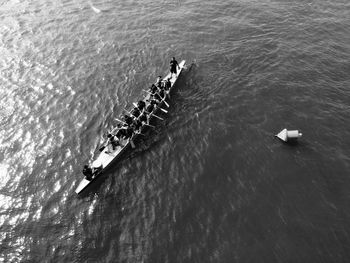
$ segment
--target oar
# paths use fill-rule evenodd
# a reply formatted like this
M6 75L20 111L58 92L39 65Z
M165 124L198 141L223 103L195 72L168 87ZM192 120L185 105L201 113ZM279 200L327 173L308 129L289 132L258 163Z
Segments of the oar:
M152 93L150 91L143 89L143 91L148 93L148 94L152 95Z
M170 106L163 98L162 102L163 101L167 107L171 107ZM152 93L146 90L142 90L144 91L151 95L152 95Z
M158 108L165 113L168 113L168 111L160 107L156 107ZM133 105L136 107L137 107L137 105L134 101Z
M158 107L159 109L165 113L168 113L168 111L162 108Z
M117 118L114 119L122 123L122 124L129 125L127 123Z
M130 115L132 110L128 111L125 109L122 110L128 113L129 113Z
M132 148L135 148L136 147L132 139L130 137L129 141Z
M162 100L169 109L170 105L165 101L165 99Z
M161 120L165 120L164 119L152 113L149 115L152 115L157 118Z
M133 101L133 105L140 110L138 107L138 105L134 102Z
M154 126L146 123L142 124L150 127L155 128L155 126Z

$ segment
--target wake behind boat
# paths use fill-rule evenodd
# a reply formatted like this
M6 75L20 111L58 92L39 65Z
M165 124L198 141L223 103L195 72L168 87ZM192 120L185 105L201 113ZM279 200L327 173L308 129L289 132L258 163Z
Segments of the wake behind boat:
M112 130L108 136L108 139L100 149L100 153L97 158L93 161L91 166L85 165L83 172L85 177L79 184L75 191L78 195L91 184L107 170L112 164L122 157L124 152L128 149L136 147L134 141L140 136L142 136L144 131L150 127L155 127L149 123L154 119L163 119L156 114L162 112L169 112L165 109L170 106L169 103L170 94L185 65L185 60L182 60L178 65L174 58L172 59L170 73L164 78L159 77L156 83L151 86L149 90L145 90L147 94L144 99L137 103L133 103L135 107L130 111L128 115L124 115L123 119L117 119L120 123Z

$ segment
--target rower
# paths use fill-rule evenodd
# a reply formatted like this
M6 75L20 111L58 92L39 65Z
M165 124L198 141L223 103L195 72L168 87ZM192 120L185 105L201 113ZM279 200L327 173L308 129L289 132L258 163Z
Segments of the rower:
M169 77L166 81L165 79L164 85L164 89L167 91L169 91L171 87L171 82Z
M141 122L142 123L148 123L148 118L146 112L144 111L139 117L139 119Z
M134 119L130 116L126 115L123 116L123 120L127 125L131 125L133 120Z
M133 129L132 125L133 127L133 124L128 125L130 126L125 127L122 131L121 136L124 138L122 139L127 139L131 137L132 137L133 133L134 133Z
M165 97L165 93L164 89L161 89L158 93L161 98L164 99Z
M91 181L93 178L93 172L91 168L91 167L88 166L90 165L84 165L83 171L82 172L84 176L85 176L87 180Z
M138 107L134 107L132 111L131 112L132 115L136 118L138 118L141 113Z
M155 84L151 84L153 85L149 88L151 93L155 93L158 89L156 85Z
M121 145L119 139L115 137L117 136L110 134L107 135L108 139L108 143L112 146L112 150L113 152L116 148L116 147Z
M146 104L143 100L139 100L141 101L138 101L137 105L138 109L142 112L146 106Z
M156 102L157 100L157 104L161 102L164 98L165 97L165 93L164 90L160 90L159 92L155 93L153 97Z
M136 119L132 122L134 123L130 126L133 128L134 132L139 132L141 127L142 127L142 122L138 119Z
M146 111L148 114L152 113L153 110L156 106L158 104L156 100L152 99L150 102L150 104L146 107Z
M161 89L162 85L162 77L160 76L158 76L155 86L160 89Z

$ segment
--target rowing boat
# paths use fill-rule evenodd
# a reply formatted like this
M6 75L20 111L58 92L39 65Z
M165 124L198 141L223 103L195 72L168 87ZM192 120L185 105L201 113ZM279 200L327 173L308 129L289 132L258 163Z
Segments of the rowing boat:
M135 133L130 140L125 140L121 142L123 146L119 146L113 151L110 150L109 147L103 147L97 158L93 161L91 167L94 169L98 169L98 172L94 173L94 175L91 180L88 180L84 177L79 184L75 191L78 195L81 193L99 177L114 163L122 157L124 152L131 148L135 148L134 142L140 134L151 125L145 124L141 127L141 133L139 134ZM170 72L163 80L170 78L171 86L167 94L166 98L170 98L170 93L179 77L185 65L185 59L179 63L179 69L176 75L175 74L171 75ZM161 106L169 106L168 102L164 98L152 112L150 115L149 122L155 118L161 118L155 114L160 111L167 112ZM144 101L150 100L151 96L150 94L147 94Z

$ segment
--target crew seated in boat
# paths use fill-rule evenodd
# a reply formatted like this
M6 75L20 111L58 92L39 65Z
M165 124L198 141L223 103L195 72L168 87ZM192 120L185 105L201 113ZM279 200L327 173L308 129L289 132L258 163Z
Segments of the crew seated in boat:
M142 123L148 123L148 118L146 112L144 111L139 117L139 121Z
M150 93L152 94L156 92L157 92L158 89L156 85L155 84L151 84L153 85L150 87Z
M165 92L162 90L160 90L160 91L154 94L153 98L156 102L157 100L157 104L161 102L164 98L165 96Z
M141 100L139 101L138 101L137 105L138 109L142 112L145 108L146 107L146 103L142 100Z
M134 132L139 132L141 127L142 127L142 123L139 119L135 119L132 125L130 126L133 128Z
M136 107L135 106L131 112L131 113L135 118L139 118L138 117L141 113L139 109Z
M164 89L167 91L169 91L171 87L171 82L169 77L166 81L165 79L164 85Z
M133 124L131 124L131 126L126 129L126 134L125 139L131 138L133 136L134 132Z
M121 146L119 139L114 135L110 134L107 135L108 139L109 145L111 145L112 149L112 151L116 151L115 150L117 146Z
M148 114L152 113L152 112L156 106L157 105L157 101L156 101L153 99L151 99L150 104L146 107L146 111Z
M162 86L162 77L160 76L158 76L155 86L160 89Z
M91 167L88 166L90 165L84 165L83 170L82 172L86 179L90 181L93 179L93 171Z
M127 125L131 125L133 121L133 118L132 117L128 115L124 115L122 119L123 119L123 120Z

